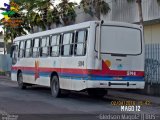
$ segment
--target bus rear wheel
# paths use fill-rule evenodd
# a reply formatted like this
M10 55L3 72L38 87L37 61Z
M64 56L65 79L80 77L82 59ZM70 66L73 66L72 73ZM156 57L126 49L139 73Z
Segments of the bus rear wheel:
M56 75L52 77L51 80L51 93L53 97L57 98L61 96L61 89L60 88L58 76L56 76Z
M87 91L89 96L90 95L91 97L98 98L102 98L107 94L107 90L105 89L88 89Z
M23 76L21 71L20 73L18 73L17 79L18 85L20 89L26 89L26 86L24 82L23 81Z

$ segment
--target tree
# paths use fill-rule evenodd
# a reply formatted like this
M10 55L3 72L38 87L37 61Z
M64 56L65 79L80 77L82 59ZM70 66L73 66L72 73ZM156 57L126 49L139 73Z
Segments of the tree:
M40 13L40 15L44 24L46 28L47 29L51 29L51 25L55 23L57 22L53 20L55 20L54 17L55 16L56 16L56 14L54 15L52 14L56 11L53 11L56 9L51 1L52 0L38 0L36 3L37 6L34 7L37 9L38 13Z
M98 19L99 20L100 20L101 14L105 15L109 13L110 9L109 4L107 3L103 0L82 0L80 4L83 6L84 11L92 16L96 16Z
M16 37L23 35L27 34L26 33L25 28L27 31L28 27L26 27L24 22L18 24L18 26L15 26L13 25L17 23L8 24L10 23L4 19L6 18L3 18L0 20L2 25L3 25L4 33L4 39L7 44L8 40L11 40L11 43L13 43L13 39ZM21 15L21 12L17 11L19 12L14 13L13 15L9 16L10 18L10 20L16 20L16 19L21 17L22 13ZM0 8L1 10L6 11L6 8ZM13 1L11 0L9 4Z
M25 17L24 15L24 20L26 24L27 26L28 24L29 29L30 27L29 32L34 33L35 31L34 32L34 27L38 26L39 27L43 29L44 31L45 29L45 25L39 13L33 12L35 11L30 11L30 13L29 11Z
M1 25L3 25L4 33L4 38L6 45L10 39L12 44L14 39L15 38L19 36L25 35L29 32L33 33L35 32L34 29L36 27L42 28L42 30L51 29L51 25L54 24L59 25L57 24L61 24L60 18L63 22L65 26L66 25L70 24L75 20L76 14L74 10L76 4L68 1L69 0L63 0L56 6L49 0L10 0L10 5L12 1L18 5L19 5L19 9L14 15L10 16L8 16L12 19L22 18L23 23L19 24L19 26L13 27L14 26L9 26L5 23L3 22L5 18L2 18L1 21ZM5 12L6 10L6 8L0 8L2 10Z
M43 29L44 30L46 30L46 25L43 19L41 14L42 6L47 4L43 2L45 2L45 1L41 0L33 0L35 1L29 0L20 0L22 1L18 1L18 3L21 7L22 14L23 12L24 14L24 18L26 22L30 28L30 32L34 33L34 27L38 26L39 27ZM47 2L49 1L46 1L46 3Z
M70 0L61 0L61 2L57 5L57 9L61 20L62 20L63 23L61 24L66 25L73 24L74 20L75 22L76 14L75 9L75 5L78 5L76 3L70 2L68 1Z
M157 2L160 6L160 0L157 0Z
M21 0L21 2L19 2L24 10L25 11L27 11L26 15L26 19L29 23L32 30L33 32L33 28L36 26L37 26L43 29L44 30L51 29L51 25L54 24L58 25L59 23L60 25L58 12L57 9L50 0L33 0L35 1L29 0Z

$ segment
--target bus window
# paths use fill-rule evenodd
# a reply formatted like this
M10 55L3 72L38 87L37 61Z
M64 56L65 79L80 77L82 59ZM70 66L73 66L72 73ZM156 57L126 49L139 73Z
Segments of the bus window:
M21 41L19 46L19 50L18 54L19 58L22 58L24 55L24 41Z
M54 57L59 56L59 50L60 46L59 48L60 42L60 37L61 39L60 35L55 35L51 37L51 56Z
M15 42L11 47L10 57L12 58L12 65L15 65L17 63L18 57L18 49L19 45L18 47L19 43L20 42Z
M87 35L87 31L85 30L81 31L76 32L76 36L75 45L74 54L77 56L82 56L86 54L86 47Z
M49 49L50 37L48 36L44 37L42 37L41 42L41 46L40 44L41 49L40 56L45 57L47 57L49 54Z
M39 57L39 41L40 39L39 38L35 38L33 41L33 52L32 57L37 58L35 57Z
M19 46L20 42L18 41L14 42L14 45L15 43L18 47L19 50Z
M67 56L72 55L73 42L74 38L74 34L72 33L67 33L63 35L63 41L61 51L61 55L63 56Z
M31 40L27 40L25 43L25 56L26 58L31 57L31 53L32 51L31 46L32 48L31 44Z

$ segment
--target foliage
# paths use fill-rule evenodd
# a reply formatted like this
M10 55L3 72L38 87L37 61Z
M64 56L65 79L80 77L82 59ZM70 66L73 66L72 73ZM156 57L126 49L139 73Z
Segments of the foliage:
M68 25L73 23L75 20L76 16L75 7L77 4L72 2L69 2L69 0L61 0L61 2L57 5L57 9L59 13L60 17L60 18L63 22L64 25Z
M6 75L5 71L0 70L0 76L5 76Z
M160 0L157 0L157 2L160 6Z
M96 16L100 21L100 16L101 14L105 15L109 13L110 9L109 4L107 3L103 0L82 0L80 4L83 6L84 11L92 16Z
M0 20L2 25L3 25L4 33L4 40L7 44L8 40L12 40L10 41L13 42L13 39L18 36L21 36L26 34L26 31L24 31L29 29L30 28L26 26L24 22L18 24L20 25L16 26L10 26L6 25L6 23L2 21L6 21L5 18L3 18ZM18 19L21 18L22 14L20 11L17 12L13 15L8 17L10 17L10 19L14 20L18 18ZM4 8L0 8L1 10L6 11L6 9ZM11 23L14 24L16 23ZM23 19L22 20L23 22Z
M1 19L1 24L3 25L4 33L4 38L6 42L7 43L10 39L13 43L13 39L16 37L24 35L28 33L28 32L35 33L34 28L37 27L41 28L43 30L51 29L52 24L54 24L58 25L64 23L62 24L66 25L70 24L74 22L76 17L76 13L74 9L76 4L68 1L69 0L61 0L61 2L56 6L49 0L10 0L10 4L12 2L14 2L20 6L20 7L17 13L13 16L11 16L11 19L16 18L21 18L23 21L24 22L17 27L9 27L2 23L2 22L4 19L5 18ZM0 8L1 10L6 11L6 8Z

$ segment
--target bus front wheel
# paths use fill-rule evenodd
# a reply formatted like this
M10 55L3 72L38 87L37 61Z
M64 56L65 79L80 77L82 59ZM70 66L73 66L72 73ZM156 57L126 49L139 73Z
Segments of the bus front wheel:
M20 73L18 73L17 79L18 85L20 89L26 89L26 86L24 82L23 81L23 76L21 71Z
M87 91L89 96L90 95L91 97L98 98L102 98L107 94L107 90L105 89L88 89Z
M53 97L57 98L61 96L61 88L60 90L58 75L57 77L56 75L52 77L51 80L51 93Z

